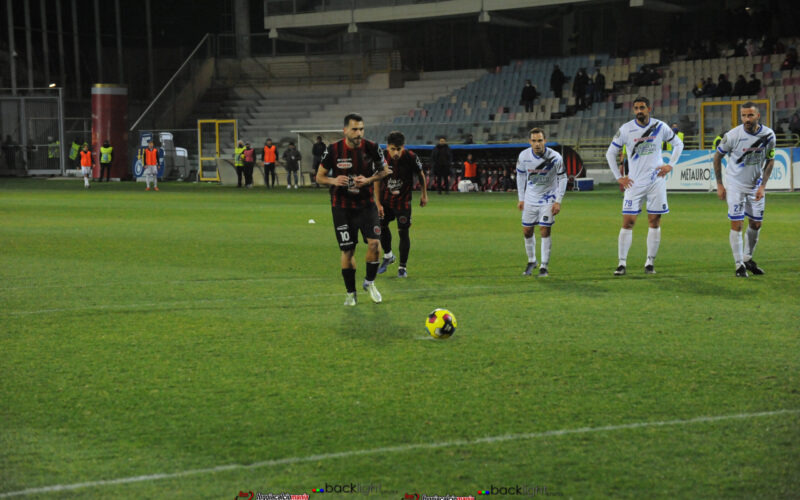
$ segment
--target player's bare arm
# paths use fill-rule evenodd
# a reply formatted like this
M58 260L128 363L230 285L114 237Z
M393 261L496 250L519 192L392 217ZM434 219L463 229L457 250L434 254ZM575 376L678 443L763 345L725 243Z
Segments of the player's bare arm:
M424 172L420 172L419 175L421 183L421 189L420 206L422 207L426 206L428 202L427 185L427 180Z
M721 162L723 155L717 151L714 156L713 163L714 169L717 185L717 192L719 200L726 200L726 191L722 181L722 166Z
M627 176L621 176L621 177L617 179L618 184L624 189L628 189L629 188L633 185L633 181Z
M518 204L518 208L521 212L524 208L524 201L519 201Z
M377 208L378 212L379 218L384 218L385 212L382 204L380 200L381 189L382 189L381 185L381 181L375 181L373 184L373 190L374 202Z
M774 166L774 160L768 160L764 168L762 176L761 182L756 192L755 197L756 201L760 200L764 197L766 185Z
M347 175L342 175L335 177L328 177L328 171L321 164L317 171L316 178L316 182L323 185L342 186L346 186L349 184Z
M552 205L552 214L553 216L557 215L560 211L561 204L558 202L554 202Z
M658 172L657 176L659 177L663 177L673 170L672 166L668 164L665 164L658 168Z

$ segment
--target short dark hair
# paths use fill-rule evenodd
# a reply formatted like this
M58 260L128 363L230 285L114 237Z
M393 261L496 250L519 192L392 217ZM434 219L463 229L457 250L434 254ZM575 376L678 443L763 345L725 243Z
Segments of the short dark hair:
M360 114L356 113L350 113L344 117L344 126L347 126L351 120L353 121L357 121L364 122L363 118Z
M392 145L398 147L402 147L405 143L405 138L403 134L399 131L391 131L387 137L387 145Z
M290 147L291 146L294 146L295 145L294 142L289 142Z
M755 103L751 101L746 101L748 102L743 103L740 108L754 108L757 112L761 112L760 111L758 107Z
M546 134L545 134L544 130L538 127L533 127L529 132L529 137L534 134L542 134L543 138L546 138Z
M315 138L318 140L322 140L322 136L319 136L319 135Z
M650 103L649 99L643 96L637 96L634 100L632 104L634 104L638 102L643 102L648 108L650 107Z

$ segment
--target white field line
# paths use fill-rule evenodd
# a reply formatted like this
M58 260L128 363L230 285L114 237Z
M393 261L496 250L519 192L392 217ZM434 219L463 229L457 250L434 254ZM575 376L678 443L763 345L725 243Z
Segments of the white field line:
M75 490L79 489L169 479L237 470L242 470L346 458L358 456L403 453L411 451L486 444L571 435L668 426L677 426L733 420L742 420L782 415L793 415L800 414L800 409L785 409L781 410L716 416L703 416L693 418L651 422L643 422L595 427L587 427L530 433L491 436L469 440L457 440L434 443L419 443L321 454L299 457L291 457L269 460L247 464L233 464L168 473L161 473L104 480L30 488L23 490L0 493L1 498Z

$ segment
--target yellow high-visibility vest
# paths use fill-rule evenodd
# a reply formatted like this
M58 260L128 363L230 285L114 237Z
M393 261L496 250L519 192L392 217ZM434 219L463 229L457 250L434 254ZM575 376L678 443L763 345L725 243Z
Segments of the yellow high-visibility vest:
M683 143L684 136L684 133L679 131L676 135ZM666 150L669 151L670 151L673 149L671 143L667 142Z
M100 149L101 155L100 162L103 163L110 163L111 161L111 156L113 151L113 147L101 147Z
M239 147L235 148L235 166L243 166L243 161L242 154L245 149L244 147Z

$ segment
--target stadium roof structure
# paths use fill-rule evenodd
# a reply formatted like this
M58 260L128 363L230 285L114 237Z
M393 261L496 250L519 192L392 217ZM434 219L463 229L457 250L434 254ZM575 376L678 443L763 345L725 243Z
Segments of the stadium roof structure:
M264 29L270 30L327 26L350 26L353 30L359 24L421 20L474 15L479 22L490 22L494 12L568 4L588 3L592 0L438 0L440 1L397 5L387 5L383 2L377 2L375 7L361 7L354 9L338 9L334 7L313 12L270 15L268 6L264 19ZM277 36L277 32L272 31L270 36Z

